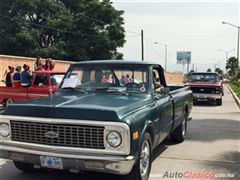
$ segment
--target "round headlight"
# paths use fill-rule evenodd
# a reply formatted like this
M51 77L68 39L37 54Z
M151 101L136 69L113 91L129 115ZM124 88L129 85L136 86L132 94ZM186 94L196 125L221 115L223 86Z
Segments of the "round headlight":
M107 136L107 141L109 145L113 147L117 147L121 145L122 141L121 135L117 132L114 131L110 132Z
M5 123L1 123L3 124L0 124L0 134L2 137L6 137L9 136L10 132L9 127L9 125Z

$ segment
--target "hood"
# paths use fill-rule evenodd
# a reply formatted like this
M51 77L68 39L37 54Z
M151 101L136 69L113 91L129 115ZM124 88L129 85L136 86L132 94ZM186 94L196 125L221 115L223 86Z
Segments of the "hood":
M100 93L78 94L62 93L58 93L51 97L35 100L28 101L23 103L15 104L10 105L3 113L3 115L28 116L34 117L53 118L76 119L91 120L120 121L126 116L135 110L144 106L148 104L150 99L150 95L145 94L131 95L123 95L112 93L113 94L105 93Z
M206 82L196 81L194 82L188 82L187 81L186 86L221 86L221 82L220 81L214 82Z

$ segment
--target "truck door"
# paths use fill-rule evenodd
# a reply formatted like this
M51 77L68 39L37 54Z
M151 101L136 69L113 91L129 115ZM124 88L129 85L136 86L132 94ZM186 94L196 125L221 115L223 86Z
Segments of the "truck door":
M28 89L28 99L33 99L45 97L49 96L50 92L49 91L49 74L45 73L36 73L33 79L33 83L32 84Z
M160 131L159 143L164 140L171 130L173 122L173 111L174 109L173 104L173 100L169 95L165 94L166 95L161 94L160 89L164 86L161 80L161 78L165 78L163 77L161 77L161 72L160 74L161 69L158 67L153 67L153 79L152 85L154 90L153 95L153 96L157 101L159 117L159 124L158 124Z

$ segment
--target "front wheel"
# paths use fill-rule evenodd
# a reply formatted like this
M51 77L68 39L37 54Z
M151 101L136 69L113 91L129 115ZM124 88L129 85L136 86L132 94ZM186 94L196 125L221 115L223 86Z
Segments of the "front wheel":
M142 142L140 147L141 147L140 153L137 161L132 170L129 174L122 177L123 180L148 180L150 175L152 160L151 162L152 152L152 141L151 137L149 133L145 133L144 136L144 138Z
M182 142L184 141L186 137L187 127L187 117L185 114L184 117L180 125L177 127L176 128L171 134L171 138L175 141L178 142Z
M222 99L217 99L216 102L218 106L221 106L222 104Z
M14 164L16 168L20 170L21 171L30 173L34 172L38 172L41 170L39 169L35 169L33 166L33 164L16 161L13 161Z

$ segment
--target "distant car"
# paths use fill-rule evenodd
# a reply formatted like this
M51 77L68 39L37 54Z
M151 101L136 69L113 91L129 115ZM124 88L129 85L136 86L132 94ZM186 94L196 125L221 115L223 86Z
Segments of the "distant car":
M226 84L230 82L227 78L224 78L223 81L224 84Z
M188 79L188 83L187 81L186 86L189 86L191 89L193 93L193 102L195 103L200 101L207 102L211 101L215 101L217 105L222 105L222 97L224 94L223 88L223 84L218 74L217 73L209 72L194 72L196 73L191 73L190 77Z

